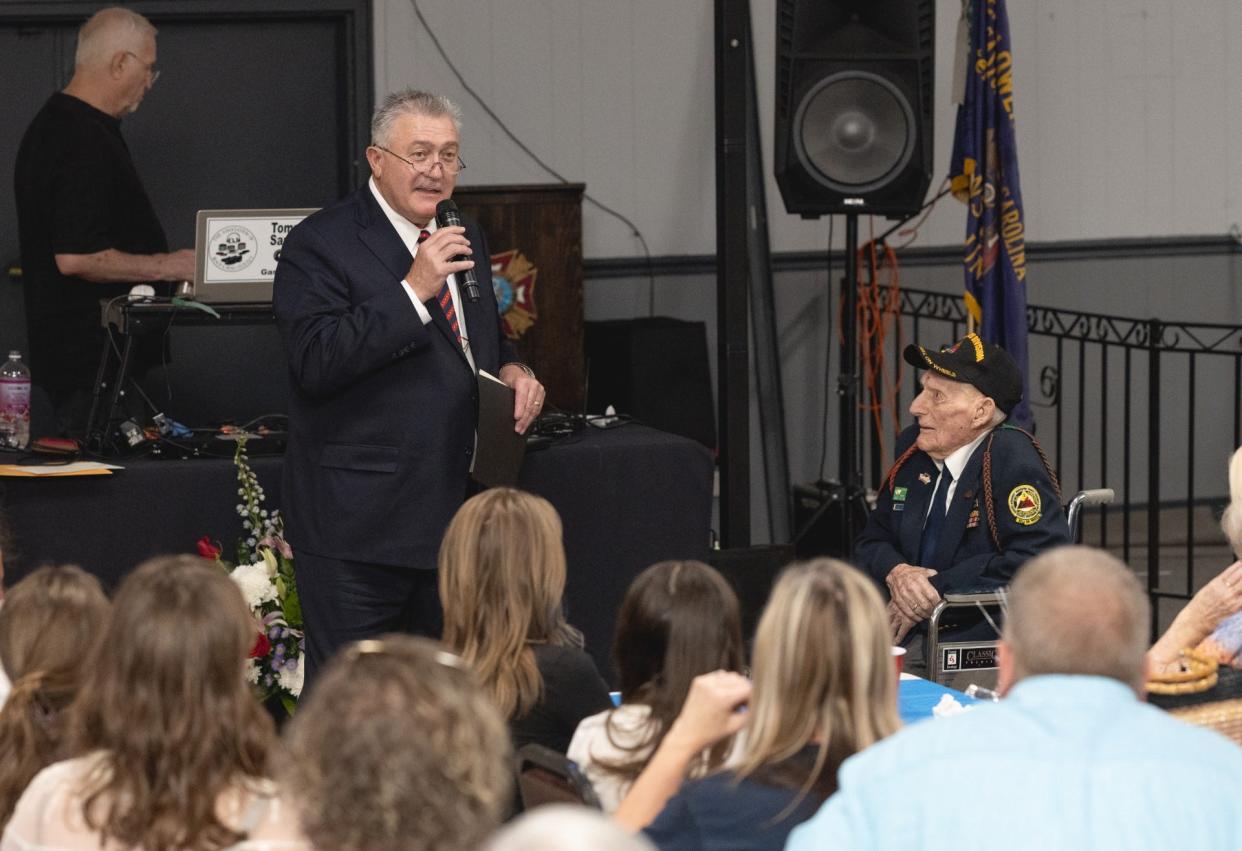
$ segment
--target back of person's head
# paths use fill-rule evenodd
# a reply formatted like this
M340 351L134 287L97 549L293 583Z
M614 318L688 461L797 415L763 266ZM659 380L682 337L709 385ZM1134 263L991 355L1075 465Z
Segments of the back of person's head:
M1230 502L1222 514L1221 527L1236 558L1242 558L1242 448L1238 448L1231 457L1228 469L1228 475Z
M891 656L890 628L883 603L871 579L848 564L832 559L820 558L790 566L778 579L758 626L753 653L753 690L746 729L746 749L737 773L743 777L791 757L813 742L819 742L814 772L802 781L803 789L825 796L835 789L836 771L843 760L895 731L900 725L896 705L896 672Z
M620 750L629 752L629 758L601 763L601 767L633 779L642 769L680 711L695 677L719 669L741 671L744 664L739 602L731 586L715 569L699 561L664 561L647 568L633 581L619 609L614 639L614 660L624 703L645 705L651 709L645 736L623 736L630 746L613 741ZM722 763L730 744L727 740L712 751L709 768Z
M1003 689L1026 677L1049 674L1076 674L1114 678L1142 692L1145 679L1145 663L1151 607L1135 576L1123 562L1106 552L1085 546L1065 546L1048 551L1027 562L1017 573L1008 594L1008 611L1003 633L1005 652L1013 669L1008 673L1002 664Z
M444 642L472 666L502 712L509 717L521 717L537 702L543 685L530 647L531 643L580 643L580 637L563 621L562 598L567 575L560 516L546 499L510 488L493 488L467 500L450 523L439 550L439 591L444 613Z
M89 825L122 844L154 848L189 847L218 848L238 841L238 835L218 820L217 797L244 777L264 777L275 727L246 682L245 663L259 628L236 585L219 567L195 555L155 557L139 566L123 580L115 596L111 620L71 714L79 751L103 751L107 767L88 790L85 807Z
M106 67L116 53L141 50L145 40L156 36L157 30L143 15L123 7L110 7L101 10L88 19L79 30L75 58L75 66L80 69L93 69Z
M64 712L78 692L88 661L103 634L110 606L98 580L76 566L43 566L12 586L0 614L0 660L12 683L12 690L0 714L0 825L7 822L21 793L36 773L64 753Z
M350 646L330 663L287 729L289 759L283 775L300 804L304 833L323 851L473 851L496 826L513 790L507 725L464 662L428 640L406 636L388 636Z
M486 847L484 851L655 851L654 846L644 837L630 833L614 820L597 811L580 806L558 804L539 807L523 815L499 832Z

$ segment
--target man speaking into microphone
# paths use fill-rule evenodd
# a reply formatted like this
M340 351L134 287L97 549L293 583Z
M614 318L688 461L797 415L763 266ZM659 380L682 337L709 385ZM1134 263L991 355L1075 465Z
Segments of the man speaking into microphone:
M460 151L460 110L444 97L409 89L390 94L373 116L367 157L372 178L353 194L303 220L287 237L275 275L274 307L288 361L291 388L289 437L282 488L287 536L296 553L297 583L306 622L306 681L310 682L335 650L352 641L392 631L411 631L438 637L441 624L435 567L438 547L446 525L467 495L477 416L477 370L491 372L515 390L514 428L523 433L541 410L546 392L501 332L486 242L480 228L460 222L446 207L464 164Z

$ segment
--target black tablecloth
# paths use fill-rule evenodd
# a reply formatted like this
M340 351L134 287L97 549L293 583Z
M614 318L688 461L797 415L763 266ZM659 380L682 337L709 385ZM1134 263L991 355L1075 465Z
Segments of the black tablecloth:
M521 476L521 487L548 498L562 515L569 568L566 598L570 621L584 632L588 648L611 679L609 656L614 615L629 583L645 566L665 558L705 558L709 546L713 461L708 451L697 442L632 424L612 430L587 429L545 449L528 454ZM137 563L158 553L193 552L197 538L206 535L225 544L226 556L241 533L235 470L229 458L185 460L138 460L122 462L126 469L111 476L43 479L0 478L0 502L13 530L14 543L6 558L9 585L43 562L76 563L95 574L110 588ZM250 463L265 490L267 508L280 507L280 457L254 457Z

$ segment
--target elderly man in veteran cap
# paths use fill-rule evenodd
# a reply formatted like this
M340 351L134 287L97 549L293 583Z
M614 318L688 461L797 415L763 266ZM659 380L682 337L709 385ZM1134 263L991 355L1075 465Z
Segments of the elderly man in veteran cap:
M899 435L896 460L880 490L876 507L855 544L855 562L890 591L889 616L897 644L930 615L943 594L985 590L1008 584L1018 567L1037 553L1070 541L1056 476L1032 435L1004 422L1022 397L1022 379L1016 364L1007 352L972 333L951 347L936 352L917 345L906 346L904 357L913 366L926 370L921 377L922 390L909 407L918 422Z

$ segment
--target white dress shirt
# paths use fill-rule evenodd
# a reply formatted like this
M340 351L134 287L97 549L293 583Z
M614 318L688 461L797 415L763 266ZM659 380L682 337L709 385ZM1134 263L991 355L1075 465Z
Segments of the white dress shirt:
M950 506L965 467L973 454L984 439L991 433L991 428L970 443L956 450L945 458L943 462L933 460L942 476L944 467L948 466L953 478L948 487L944 503L946 515ZM927 510L930 515L931 507L930 503ZM935 487L939 488L939 477Z
M417 255L419 244L418 240L421 229L433 233L439 228L434 218L423 228L418 227L391 208L378 189L372 177L368 185L380 207L413 257ZM468 344L469 339L464 314L462 308L462 299L455 275L450 274L446 280L454 303L459 332L463 342L463 350L472 370L478 371ZM432 317L427 307L418 297L413 288L405 279L400 281L424 325L432 323Z

